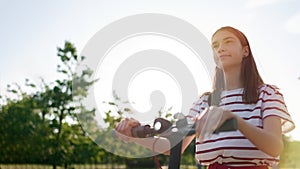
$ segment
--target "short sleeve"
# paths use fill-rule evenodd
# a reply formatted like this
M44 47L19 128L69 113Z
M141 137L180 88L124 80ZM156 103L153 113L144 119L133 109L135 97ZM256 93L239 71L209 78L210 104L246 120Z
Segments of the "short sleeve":
M267 85L262 89L261 94L262 92L262 118L264 119L267 117L272 116L276 116L280 118L281 120L282 128L282 132L285 133L286 133L294 129L295 127L294 123L289 113L288 112L287 107L284 101L283 95L282 95L277 87L272 85Z
M189 115L191 117L195 117L201 113L207 106L208 108L208 96L207 94L203 94L202 97L201 95L197 101L193 103L192 107L190 108Z

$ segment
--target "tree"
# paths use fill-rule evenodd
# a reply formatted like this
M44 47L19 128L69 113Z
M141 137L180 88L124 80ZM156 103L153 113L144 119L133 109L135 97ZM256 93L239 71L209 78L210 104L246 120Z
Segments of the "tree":
M6 105L1 106L0 117L0 141L1 139L0 148L0 156L1 154L0 163L41 163L46 160L48 153L46 148L47 142L46 136L49 131L45 123L35 111L38 106L37 96L41 93L37 93L33 95L29 95L22 91L18 85L16 85L17 89L9 87L9 92L13 94L17 95L18 100L12 99L6 99Z
M85 57L78 57L74 45L66 41L63 48L57 48L58 52L57 56L59 57L62 64L58 65L57 70L64 77L50 84L46 84L43 80L40 88L26 80L26 85L35 90L33 93L24 93L19 85L9 86L8 91L16 96L14 99L8 98L1 96L4 104L1 105L0 120L1 124L0 131L0 148L1 162L6 163L48 163L52 164L54 169L59 165L64 164L65 168L76 159L79 163L79 158L74 157L74 151L78 151L82 141L86 144L95 145L86 135L78 122L77 116L80 115L93 120L94 110L87 110L80 102L87 94L87 90L96 80L88 80L91 76L93 72L87 66L80 72L75 71L76 66L81 64ZM73 88L73 84L77 84L76 88Z
M54 86L48 90L46 95L48 99L48 106L50 110L50 114L52 117L50 125L52 131L53 139L52 137L53 149L54 147L51 161L54 169L55 169L57 164L63 164L67 167L68 163L71 163L71 155L73 154L74 148L73 135L77 135L77 137L85 134L81 129L77 127L73 127L73 130L70 129L70 125L67 121L67 119L71 119L73 124L78 125L77 114L84 114L84 116L94 116L94 110L86 110L83 105L80 104L80 102L87 94L88 89L96 80L88 80L92 75L93 71L87 67L79 74L75 70L76 67L80 65L85 58L84 56L78 57L76 49L73 44L69 42L65 42L64 48L57 48L58 52L57 56L61 59L62 65L58 65L57 70L58 72L63 74L65 78L61 80L56 80ZM77 88L73 88L74 85Z
M121 157L106 151L96 143L111 143L112 139L111 134L111 130L121 118L124 112L131 111L126 108L119 108L117 96L115 102L107 103L113 106L113 110L106 112L105 122L110 126L107 133L98 130L94 119L95 115L95 109L88 109L80 102L87 96L87 92L90 86L94 84L96 80L89 80L93 73L88 67L84 67L79 71L75 71L75 68L83 63L85 57L78 57L74 45L66 41L63 48L57 48L57 55L62 63L57 66L57 72L64 76L50 83L46 83L43 78L40 83L33 83L27 78L25 82L26 87L30 92L25 92L18 84L8 85L8 90L10 97L4 96L0 96L1 101L0 104L0 163L7 163L46 164L52 165L54 169L59 165L64 165L65 168L74 163L116 163L121 164L133 162L142 161L141 159L133 159ZM112 148L119 149L123 155L128 153L126 147L131 145L123 144L119 141L115 139ZM146 151L150 152L144 148L134 146L133 152L138 154ZM82 126L79 122L79 118L88 121L88 126ZM167 112L160 112L160 116L167 117L171 115ZM88 137L94 134L97 136L94 142ZM94 133L86 133L83 127L86 127ZM116 111L118 115L112 116L110 111ZM166 157L162 156L158 156L162 161L166 161ZM150 159L151 163L154 164L151 158Z

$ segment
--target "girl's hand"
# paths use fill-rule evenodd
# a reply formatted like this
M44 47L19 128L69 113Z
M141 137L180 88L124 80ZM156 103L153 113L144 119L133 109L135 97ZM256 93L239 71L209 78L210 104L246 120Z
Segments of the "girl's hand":
M226 121L226 120L231 118L235 116L234 115L231 111L225 110L221 108L215 106L211 106L211 107L205 109L200 115L195 118L195 122L196 136L198 138L200 142L204 140L204 138L206 138L210 137L212 133Z
M132 128L137 127L135 126L140 126L140 125L139 121L136 120L132 118L126 118L122 120L116 125L115 129L116 133L116 135L117 137L125 142L129 142L130 137L132 137L132 131L131 133Z

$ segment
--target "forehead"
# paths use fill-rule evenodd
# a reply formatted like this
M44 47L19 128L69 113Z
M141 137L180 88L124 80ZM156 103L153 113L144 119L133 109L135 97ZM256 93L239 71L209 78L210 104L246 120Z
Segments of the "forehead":
M212 43L222 41L222 40L231 38L236 39L238 40L237 36L236 36L232 33L228 31L224 30L219 30L221 31L216 32L212 38Z

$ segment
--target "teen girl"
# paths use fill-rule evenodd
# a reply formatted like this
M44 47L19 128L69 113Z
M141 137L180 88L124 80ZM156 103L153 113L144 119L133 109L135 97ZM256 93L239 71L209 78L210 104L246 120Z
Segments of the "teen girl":
M212 107L222 111L220 124L226 120L232 118L236 118L238 125L238 131L224 132L216 134L199 142L198 136L196 140L196 159L203 165L208 165L208 169L225 168L230 168L245 169L249 168L260 169L266 169L270 166L277 165L279 161L279 156L283 149L283 145L282 134L288 132L294 128L294 124L288 112L282 95L279 91L277 87L264 83L258 72L251 50L249 43L245 35L240 31L232 27L222 27L215 32L212 37L212 47L214 54L214 58L216 65L216 69L212 92L203 94L191 109L189 115L195 117L197 137L203 127L205 119L201 113L208 107L209 97L212 94L218 102L218 107ZM115 128L120 134L117 136L124 141L132 141L158 152L169 154L170 144L168 140L163 138L149 138L141 143L140 139L131 138L131 128L141 124L133 119L123 119ZM189 143L194 139L195 135L186 137L183 141L182 153ZM205 114L214 112L212 111Z

